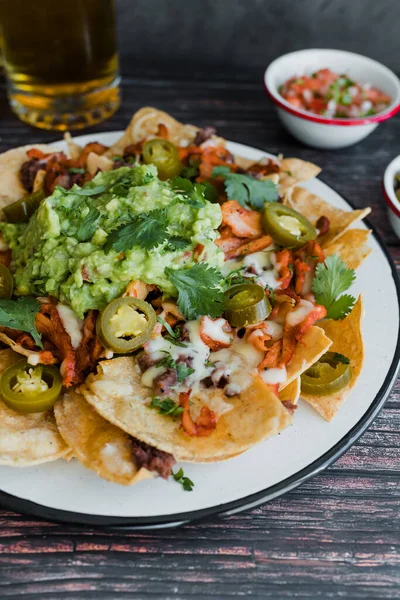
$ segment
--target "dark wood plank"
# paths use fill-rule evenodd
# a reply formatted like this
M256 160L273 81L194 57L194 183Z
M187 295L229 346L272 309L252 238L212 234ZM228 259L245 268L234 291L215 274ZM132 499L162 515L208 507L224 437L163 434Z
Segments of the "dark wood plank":
M167 599L252 598L346 598L353 599L398 598L400 594L400 485L400 385L398 381L382 413L360 440L332 467L282 498L224 521L213 519L176 530L147 533L129 531L82 528L46 522L0 510L0 598L54 599L125 598ZM400 244L390 228L381 192L381 178L386 164L400 152L400 119L381 125L363 144L338 152L323 152L302 147L283 130L260 85L204 80L192 82L157 79L126 80L123 87L125 104L113 118L92 131L123 129L135 109L147 104L159 106L184 121L216 125L223 136L276 153L281 152L316 162L323 167L322 178L357 206L372 205L371 220L389 245L391 254L400 270ZM0 96L0 151L29 142L54 140L57 134L32 130L12 117L4 97Z

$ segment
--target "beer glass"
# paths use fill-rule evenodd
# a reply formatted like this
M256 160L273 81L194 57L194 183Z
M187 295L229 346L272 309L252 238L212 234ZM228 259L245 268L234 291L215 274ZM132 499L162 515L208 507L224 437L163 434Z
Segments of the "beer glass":
M4 65L8 82L8 93L12 110L24 121L39 128L56 130L79 129L102 121L114 113L120 105L117 46L116 41L114 0L35 0L0 0L0 35Z

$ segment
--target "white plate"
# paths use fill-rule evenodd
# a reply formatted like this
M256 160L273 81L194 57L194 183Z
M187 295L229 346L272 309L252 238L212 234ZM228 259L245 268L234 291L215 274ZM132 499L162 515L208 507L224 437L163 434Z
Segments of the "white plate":
M364 366L359 379L349 398L331 423L327 423L307 404L301 401L292 426L249 451L226 462L210 464L184 465L185 474L195 482L194 490L188 494L176 482L159 479L150 480L128 488L104 481L75 461L68 463L62 460L36 467L21 469L0 467L0 503L13 510L34 514L51 519L89 524L155 527L175 525L212 514L227 515L246 509L276 497L295 487L330 464L351 446L377 415L385 400L395 379L400 358L399 335L399 294L400 284L389 255L373 234L370 241L372 253L357 271L357 279L352 290L353 295L363 293L366 315L363 322L363 333L366 353ZM315 179L304 185L333 205L346 209L352 208L342 197L320 180ZM240 144L229 143L228 148L234 153L257 161L267 153ZM94 139L109 146L120 136L119 131L97 135L83 136L76 140L82 144ZM63 149L65 143L58 143L57 147Z

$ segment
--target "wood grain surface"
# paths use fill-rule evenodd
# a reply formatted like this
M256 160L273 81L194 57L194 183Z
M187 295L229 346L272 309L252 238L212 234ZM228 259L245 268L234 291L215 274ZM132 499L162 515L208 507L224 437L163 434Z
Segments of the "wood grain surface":
M169 531L139 533L127 530L107 530L70 526L41 521L0 509L0 599L120 599L127 598L193 600L220 598L299 598L394 599L400 597L400 478L400 388L399 380L379 417L350 450L330 468L285 496L253 510L222 521L217 518ZM116 116L95 130L102 131L123 128L134 111L141 106L151 104L171 112L178 119L202 125L215 124L221 134L233 140L276 153L281 152L315 162L323 167L322 178L357 206L370 205L373 210L371 221L383 236L400 270L400 244L390 228L381 191L381 178L386 164L400 152L400 118L381 124L367 140L352 148L335 152L318 151L301 146L286 133L277 120L275 110L265 96L261 85L201 79L195 81L163 80L161 75L157 80L123 80L124 104ZM3 87L0 94L0 151L35 141L52 141L58 134L36 131L20 123L9 111Z

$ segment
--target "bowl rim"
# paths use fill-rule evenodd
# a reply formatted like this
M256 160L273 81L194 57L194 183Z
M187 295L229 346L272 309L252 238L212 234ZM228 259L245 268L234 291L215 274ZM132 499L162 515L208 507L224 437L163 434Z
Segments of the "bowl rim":
M264 77L263 81L265 90L269 97L278 107L299 118L305 120L326 125L347 126L352 126L374 124L387 120L397 114L400 110L400 81L396 74L383 64L367 56L352 52L343 50L326 48L322 49L315 48L299 50L284 54L276 58L269 64L264 73ZM279 93L269 80L271 73L277 62L285 58L294 58L297 54L320 53L333 52L338 54L345 55L350 58L355 57L364 59L380 69L397 86L397 93L386 110L366 118L331 118L313 114L301 109L297 109L288 103Z
M396 172L400 172L400 155L398 155L389 163L384 172L382 180L382 187L384 198L387 204L392 211L396 216L400 218L400 202L396 196L394 190L393 184L394 176Z

